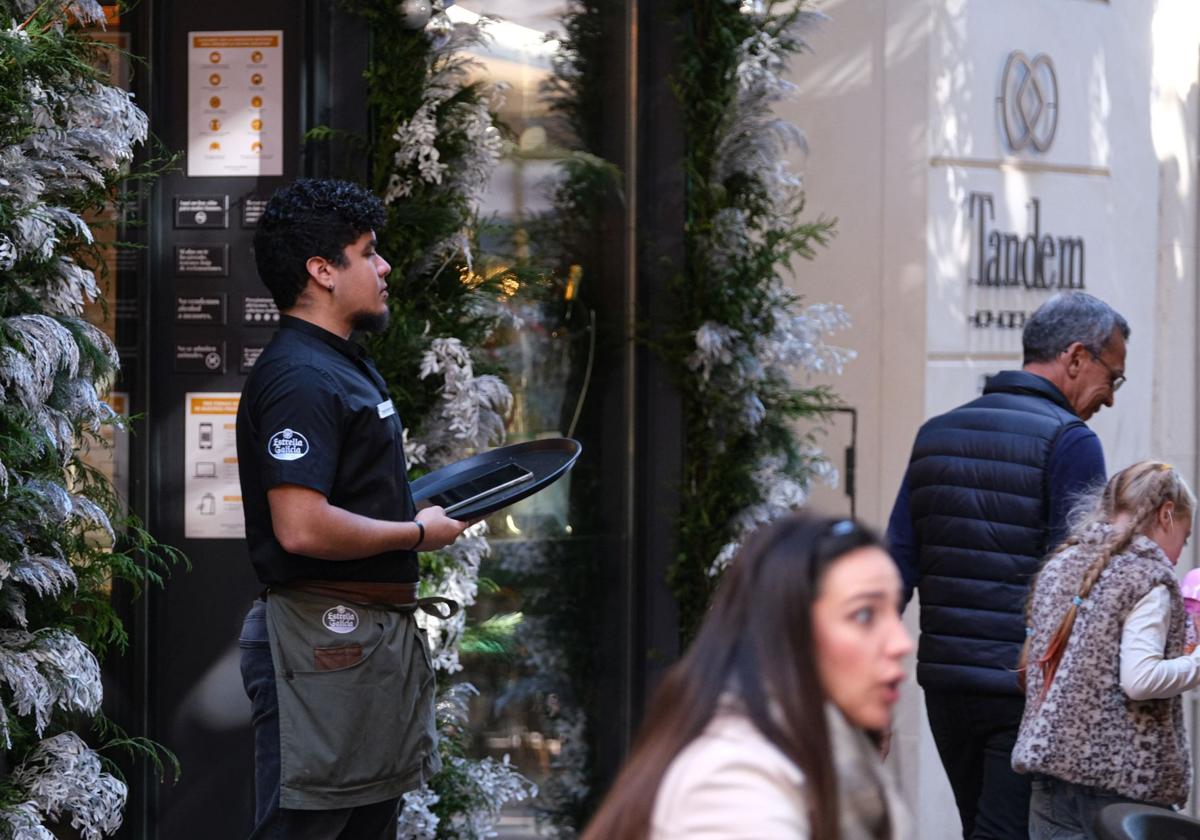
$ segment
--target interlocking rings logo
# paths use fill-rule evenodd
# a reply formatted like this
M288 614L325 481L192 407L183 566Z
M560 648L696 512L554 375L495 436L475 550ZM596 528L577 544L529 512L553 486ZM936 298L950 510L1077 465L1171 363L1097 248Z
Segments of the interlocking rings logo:
M1054 140L1058 119L1058 86L1055 68L1049 56L1041 53L1031 60L1022 52L1015 51L1009 55L1003 71L999 101L1003 128L1009 146L1014 152L1030 147L1044 153Z

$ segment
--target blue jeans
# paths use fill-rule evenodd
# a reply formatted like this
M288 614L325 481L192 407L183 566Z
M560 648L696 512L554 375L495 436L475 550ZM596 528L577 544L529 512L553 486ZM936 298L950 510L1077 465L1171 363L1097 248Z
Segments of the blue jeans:
M1138 801L1096 788L1073 784L1053 777L1043 776L1033 778L1030 805L1029 828L1029 840L1095 840L1099 837L1094 831L1094 822L1097 814L1105 806L1116 803L1132 803Z
M394 837L400 800L394 799L362 807L322 811L306 811L280 808L280 758L279 717L273 664L266 621L266 601L257 599L247 614L239 640L243 684L252 704L252 718L255 742L255 827L250 836L251 840L363 840Z

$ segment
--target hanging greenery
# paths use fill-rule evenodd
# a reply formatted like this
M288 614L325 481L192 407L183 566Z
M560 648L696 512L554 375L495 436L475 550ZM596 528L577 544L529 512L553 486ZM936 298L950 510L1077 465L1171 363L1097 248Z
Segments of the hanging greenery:
M8 771L0 779L0 835L51 840L58 825L90 840L114 833L121 823L127 788L100 751L133 744L100 716L102 691L99 661L112 646L123 650L128 638L111 602L113 581L128 581L136 591L177 559L176 552L156 543L122 508L109 483L81 460L81 449L96 444L102 425L122 422L103 401L117 371L118 357L107 335L82 318L84 303L99 296L92 267L104 264L84 214L107 207L120 184L129 178L134 148L146 139L147 119L128 93L105 82L95 68L96 45L71 27L105 20L95 0L43 3L32 0L0 0L0 113L0 662L0 744Z
M393 264L390 327L368 346L409 429L406 450L412 467L431 470L503 441L511 391L477 351L509 316L503 301L521 285L513 273L477 256L479 201L502 150L502 138L492 116L499 92L471 79L471 60L465 50L485 38L486 18L474 24L452 23L441 4L387 0L346 0L348 8L369 22L373 48L367 80L374 127L370 142L374 189L388 205L388 224L378 233L380 251ZM426 788L406 794L398 838L474 838L488 836L504 803L533 796L537 789L505 761L467 757L466 708L475 688L450 680L461 668L458 650L469 634L465 609L449 622L425 621L441 689L438 707L444 768ZM491 551L482 522L446 550L421 554L422 590L451 597L467 608L477 600L480 565Z
M804 144L799 129L774 115L773 108L793 87L785 78L789 60L806 49L805 33L821 17L802 3L769 0L675 0L686 29L675 83L686 145L686 203L685 264L674 285L678 316L665 349L682 390L684 441L678 551L668 579L680 607L681 634L685 640L693 635L720 575L749 531L802 504L813 477L832 477L832 467L820 456L808 426L837 401L828 387L797 385L794 377L839 370L853 353L824 344L824 336L848 324L840 306L804 304L784 281L796 258L810 258L831 233L833 223L824 219L803 223L804 195L800 179L787 167L788 146Z

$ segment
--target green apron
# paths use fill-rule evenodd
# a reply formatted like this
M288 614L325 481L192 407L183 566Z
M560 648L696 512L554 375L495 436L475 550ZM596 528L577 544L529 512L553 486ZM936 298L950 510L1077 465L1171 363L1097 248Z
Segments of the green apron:
M280 804L284 809L325 810L362 806L395 798L419 787L440 769L434 708L435 679L427 643L410 608L358 604L297 591L272 589L267 600L267 619L278 696L281 764Z

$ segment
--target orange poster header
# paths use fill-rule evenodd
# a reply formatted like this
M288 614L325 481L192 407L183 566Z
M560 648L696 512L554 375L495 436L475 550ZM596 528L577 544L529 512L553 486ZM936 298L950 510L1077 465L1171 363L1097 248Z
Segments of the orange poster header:
M208 36L193 36L193 48L274 48L279 46L279 35L210 35Z
M193 415L231 415L237 413L239 398L192 397L189 411Z

